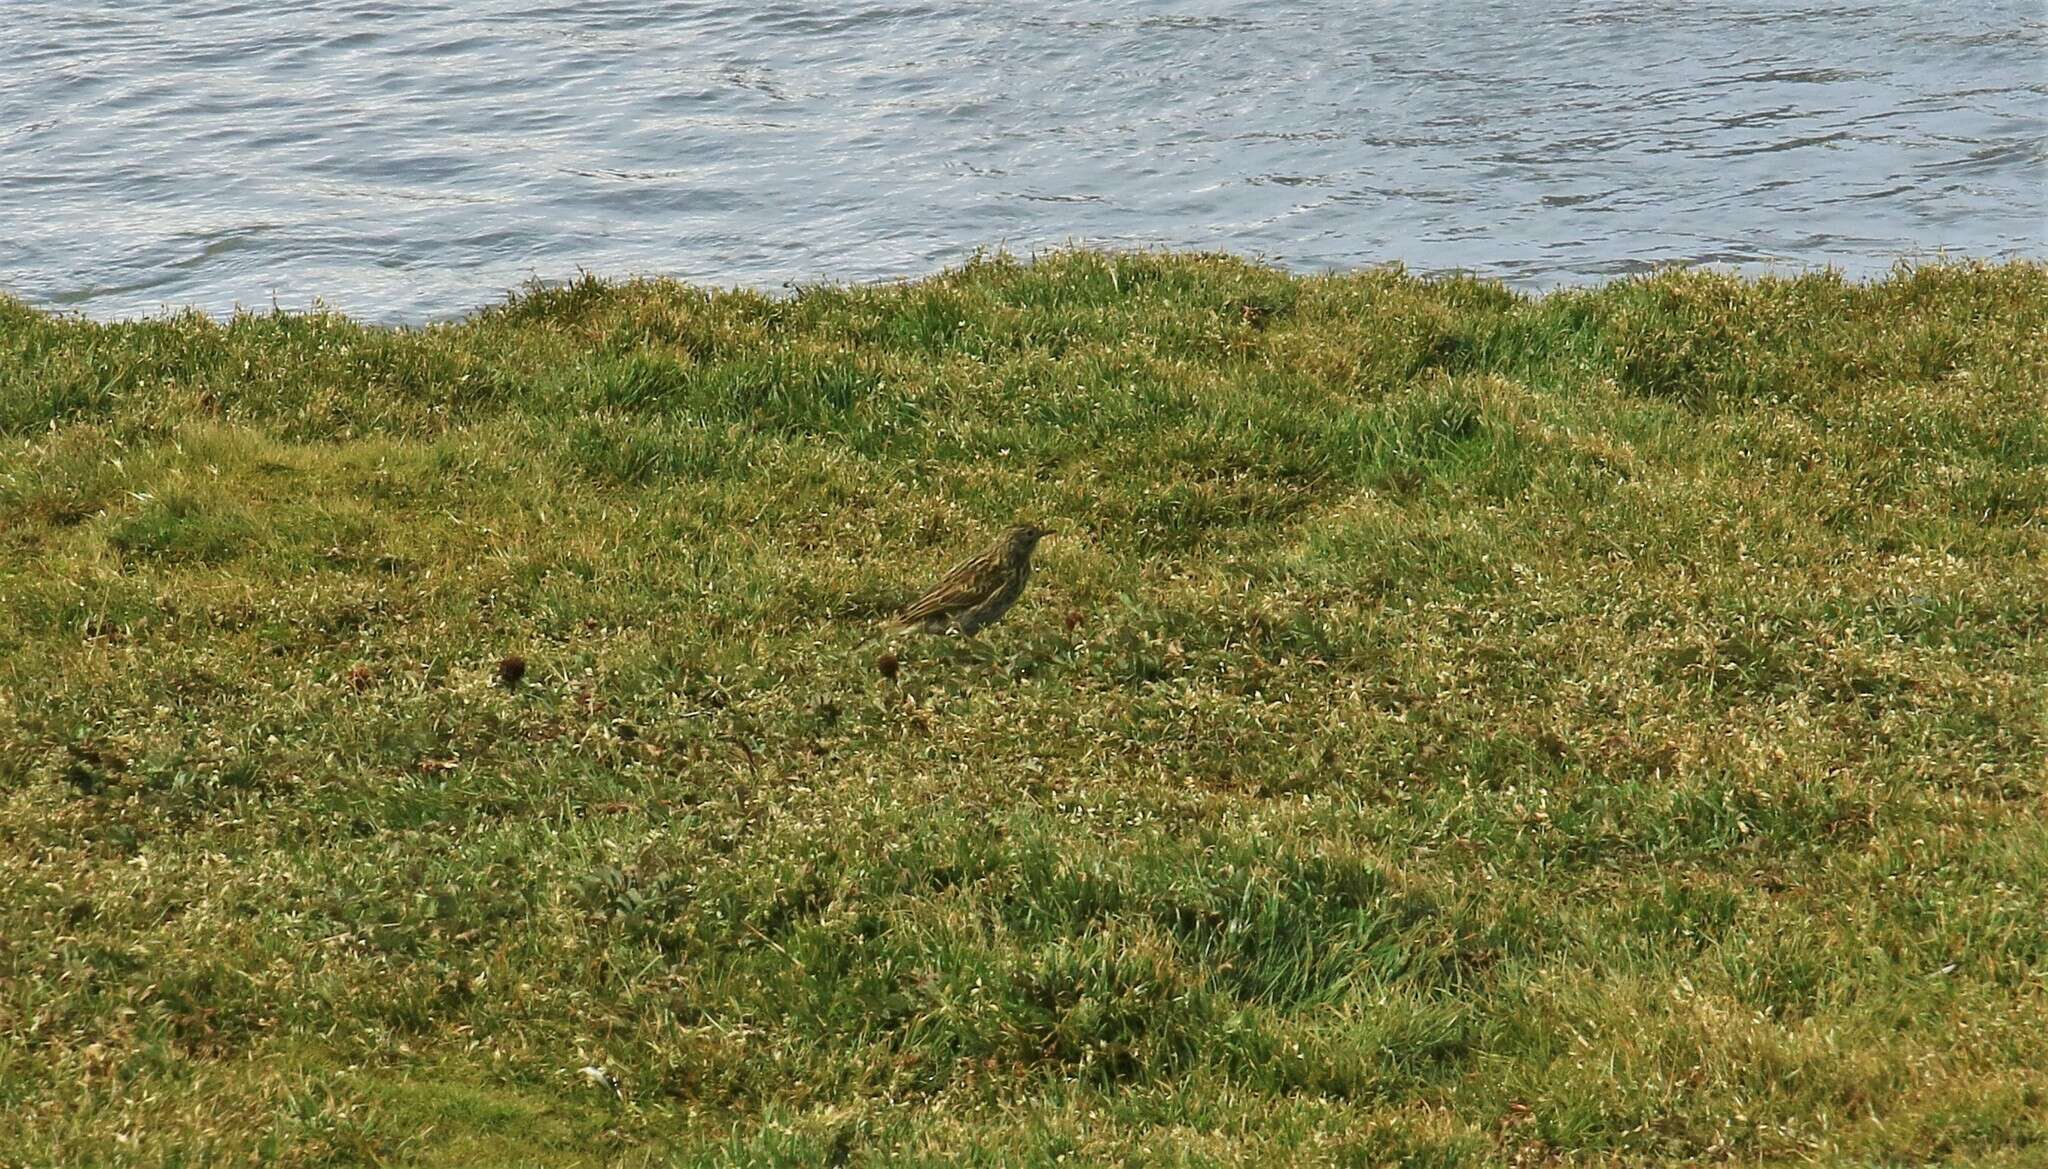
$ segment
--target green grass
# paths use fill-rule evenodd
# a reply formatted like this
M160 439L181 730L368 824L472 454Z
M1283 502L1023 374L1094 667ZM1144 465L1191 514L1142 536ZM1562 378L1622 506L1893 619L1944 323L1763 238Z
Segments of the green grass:
M1489 283L1379 271L1302 279L1223 257L1077 253L983 260L915 284L766 296L653 282L539 288L461 323L392 331L325 314L91 323L0 305L0 1165L791 1165L2042 1165L2048 1146L2048 267L1922 266L1874 283L1670 273L1529 299ZM974 645L904 640L900 678L879 677L873 623L997 528L1025 517L1054 525L1025 601ZM585 1080L583 1064L610 1067L622 1099Z

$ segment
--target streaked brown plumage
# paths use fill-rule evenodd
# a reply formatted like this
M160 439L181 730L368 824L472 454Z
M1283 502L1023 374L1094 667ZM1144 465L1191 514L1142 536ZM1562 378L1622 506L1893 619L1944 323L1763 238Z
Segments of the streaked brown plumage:
M1032 523L1011 527L981 551L956 565L936 586L898 613L893 624L897 629L941 633L954 628L969 636L1002 617L1020 596L1030 573L1030 559L1040 539L1051 532Z

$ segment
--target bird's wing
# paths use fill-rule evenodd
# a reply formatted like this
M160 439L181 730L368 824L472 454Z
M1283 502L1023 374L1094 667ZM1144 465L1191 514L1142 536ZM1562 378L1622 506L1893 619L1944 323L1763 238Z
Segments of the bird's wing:
M897 614L896 619L901 624L910 625L935 617L949 615L973 601L979 570L978 557L963 562L955 567L932 589L908 605Z

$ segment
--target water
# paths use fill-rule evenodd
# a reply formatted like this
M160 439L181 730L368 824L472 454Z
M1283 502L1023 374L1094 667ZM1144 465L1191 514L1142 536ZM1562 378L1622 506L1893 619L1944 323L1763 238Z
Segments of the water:
M325 303L375 321L413 322L459 315L532 278L643 274L761 287L921 275L995 245L1021 252L1066 243L1225 249L1306 271L1401 260L1418 270L1468 269L1536 289L1685 261L1784 271L1829 264L1861 277L1930 254L2039 257L2048 251L2048 9L2040 1L1864 4L1291 2L1070 4L783 2L271 0L0 0L0 288L37 304L115 319L191 304L209 312Z

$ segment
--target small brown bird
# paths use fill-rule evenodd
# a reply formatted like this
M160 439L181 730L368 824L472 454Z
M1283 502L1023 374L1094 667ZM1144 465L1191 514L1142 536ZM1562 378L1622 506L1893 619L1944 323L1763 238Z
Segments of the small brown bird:
M954 567L936 586L898 613L893 624L896 629L941 633L953 628L968 636L1002 617L1020 596L1030 573L1030 559L1040 539L1052 531L1031 523L1011 527L985 548Z

